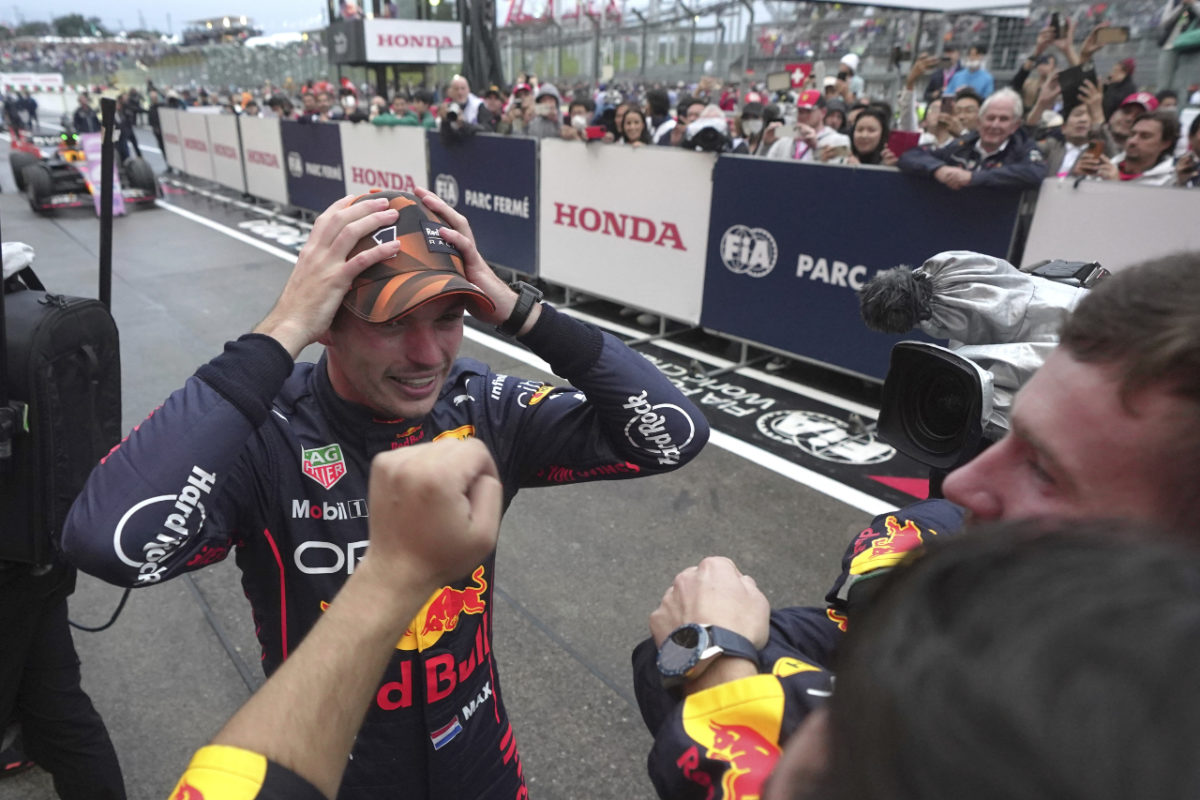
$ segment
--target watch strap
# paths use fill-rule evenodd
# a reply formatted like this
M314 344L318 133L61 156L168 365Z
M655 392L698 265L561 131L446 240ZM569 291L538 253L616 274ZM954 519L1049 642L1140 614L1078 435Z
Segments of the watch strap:
M518 298L508 319L495 329L500 333L508 337L515 337L524 325L530 314L534 305L542 299L543 292L526 282L520 281L511 287L518 292Z
M758 668L762 668L758 649L745 637L731 630L710 625L708 629L711 647L718 650L718 654L748 659Z

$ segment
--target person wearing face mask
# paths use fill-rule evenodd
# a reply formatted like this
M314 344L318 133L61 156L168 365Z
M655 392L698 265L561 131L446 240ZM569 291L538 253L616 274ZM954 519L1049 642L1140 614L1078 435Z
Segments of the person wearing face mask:
M994 92L994 78L984 67L984 62L987 52L986 46L978 45L973 45L969 48L967 57L964 63L965 69L957 71L950 80L946 88L946 95L953 94L961 87L970 87L983 98L989 97Z
M735 152L739 152L752 155L757 154L762 147L764 124L762 103L756 102L748 102L744 106L737 126L741 136L734 140ZM736 149L743 146L745 149Z

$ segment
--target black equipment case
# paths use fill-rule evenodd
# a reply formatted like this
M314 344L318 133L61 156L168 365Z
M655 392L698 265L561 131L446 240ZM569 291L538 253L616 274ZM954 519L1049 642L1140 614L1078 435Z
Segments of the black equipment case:
M50 564L67 513L93 467L119 441L121 433L121 396L119 340L115 322L101 301L49 293L28 267L5 282L0 319L4 319L7 337L7 370L0 374L0 398L7 401L13 423L10 458L0 474L0 560Z

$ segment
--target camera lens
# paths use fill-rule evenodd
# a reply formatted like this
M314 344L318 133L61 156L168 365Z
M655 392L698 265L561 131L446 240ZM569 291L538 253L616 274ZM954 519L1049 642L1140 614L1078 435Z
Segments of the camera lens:
M964 376L949 370L937 369L925 371L913 384L920 388L906 397L908 407L904 414L910 438L923 448L934 453L943 453L958 446L961 434L970 424L968 417L971 411L973 387L969 385Z

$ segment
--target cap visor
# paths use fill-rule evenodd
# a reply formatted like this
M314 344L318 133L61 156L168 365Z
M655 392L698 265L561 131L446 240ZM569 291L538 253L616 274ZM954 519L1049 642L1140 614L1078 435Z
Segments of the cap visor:
M356 316L368 322L377 323L386 322L409 313L426 303L449 296L462 295L473 315L495 311L495 304L482 290L452 271L432 270L397 274L386 279L370 282L353 288L346 296L342 304Z

